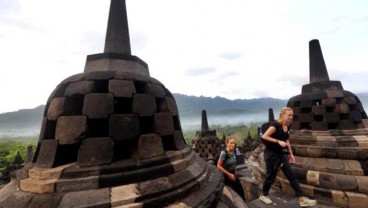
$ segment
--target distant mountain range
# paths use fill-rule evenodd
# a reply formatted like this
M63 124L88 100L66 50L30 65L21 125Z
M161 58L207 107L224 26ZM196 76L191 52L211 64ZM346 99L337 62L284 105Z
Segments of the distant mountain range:
M254 122L262 122L268 120L268 109L270 108L274 109L275 116L277 116L278 110L287 104L287 100L276 99L272 98L246 99L229 100L229 99L218 97L213 98L200 96L199 97L173 93L174 98L175 97L179 112L181 122L183 130L196 129L200 129L201 115L201 110L206 109L209 125L219 125L236 124ZM46 105L41 105L33 109L26 109L0 114L0 137L15 136L21 136L38 135L39 133L45 106ZM361 93L357 95L367 110L368 108L368 93Z

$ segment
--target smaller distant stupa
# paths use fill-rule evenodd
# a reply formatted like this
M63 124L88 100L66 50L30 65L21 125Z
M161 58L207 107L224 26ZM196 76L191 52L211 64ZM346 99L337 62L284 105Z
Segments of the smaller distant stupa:
M192 147L196 153L198 153L200 157L207 161L209 161L213 160L215 155L221 150L221 146L220 139L217 137L216 130L210 130L209 128L206 110L202 110L201 130L196 132L196 138L192 140Z

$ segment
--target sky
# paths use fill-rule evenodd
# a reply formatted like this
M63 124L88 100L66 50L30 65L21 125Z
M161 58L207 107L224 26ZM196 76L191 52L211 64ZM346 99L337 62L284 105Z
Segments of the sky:
M264 97L287 99L300 94L302 85L309 83L309 40L319 39L330 80L341 81L344 89L354 93L367 92L368 64L368 1L364 0L347 1L343 0L251 0L126 0L132 53L143 60L149 65L150 76L160 80L171 92L197 96L214 97L218 96L230 99L250 99ZM45 104L51 93L61 81L72 75L83 72L87 55L103 52L110 0L65 0L61 1L39 0L0 0L0 92L1 98L0 113L33 108Z

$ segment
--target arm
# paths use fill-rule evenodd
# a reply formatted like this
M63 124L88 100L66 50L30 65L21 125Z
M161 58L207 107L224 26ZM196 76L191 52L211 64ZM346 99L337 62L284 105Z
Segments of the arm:
M274 126L270 126L267 130L262 136L262 139L265 139L267 141L279 144L280 146L285 147L287 146L287 143L283 141L275 139L270 136L276 132L276 128Z
M295 163L295 158L292 151L291 146L289 139L288 139L286 143L287 143L289 154L290 152L289 158L291 163Z
M217 165L218 169L231 180L234 181L235 181L236 176L233 174L227 171L223 166L224 160L220 159L219 158Z

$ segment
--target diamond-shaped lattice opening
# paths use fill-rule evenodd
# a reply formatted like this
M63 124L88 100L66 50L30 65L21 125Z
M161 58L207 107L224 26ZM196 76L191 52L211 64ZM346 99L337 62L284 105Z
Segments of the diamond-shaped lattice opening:
M87 137L108 137L109 135L109 131L108 133L109 127L108 119L89 119L88 122L88 130Z
M75 143L77 144L59 145L58 146L54 162L53 167L55 167L70 163L75 162L77 161L79 146L80 148L80 143Z
M130 98L119 98L115 97L114 100L114 110L115 114L130 114L132 111L132 99Z

